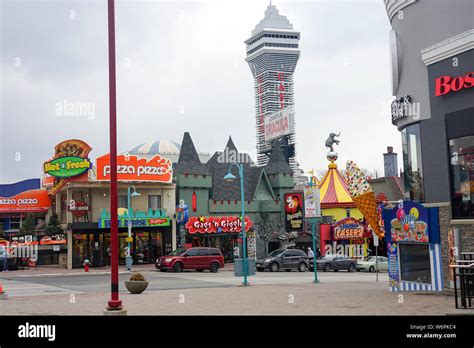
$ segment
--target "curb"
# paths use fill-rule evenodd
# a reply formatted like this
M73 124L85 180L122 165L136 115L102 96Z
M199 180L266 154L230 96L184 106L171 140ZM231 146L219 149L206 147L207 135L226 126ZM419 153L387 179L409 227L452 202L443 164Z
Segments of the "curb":
M109 275L112 273L110 272L85 272L83 273L51 273L45 274L47 273L39 274L25 274L17 275L6 277L0 277L0 279L13 280L16 278L37 277L42 277L55 276L53 277L62 276L68 277L81 276L92 276ZM130 271L119 271L119 274L131 274L136 272Z
M112 273L109 271L105 271L101 272L98 271L94 272L70 273L50 273L28 274L18 274L12 275L11 272L8 276L0 277L0 279L13 280L16 278L39 277L47 277L49 276L54 277L63 276L67 277L94 276L110 275ZM125 270L127 271L119 271L119 274L132 274L138 272L143 272L141 273L150 272L158 272L158 269L144 269L146 270L131 271ZM219 272L234 272L234 269L227 268L229 269L220 269Z

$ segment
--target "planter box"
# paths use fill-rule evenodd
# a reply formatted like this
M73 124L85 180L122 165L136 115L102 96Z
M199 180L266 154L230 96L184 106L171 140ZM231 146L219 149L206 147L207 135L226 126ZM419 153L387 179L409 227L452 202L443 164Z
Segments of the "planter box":
M147 289L149 282L147 281L125 281L125 285L129 292L133 294L139 294L143 292Z

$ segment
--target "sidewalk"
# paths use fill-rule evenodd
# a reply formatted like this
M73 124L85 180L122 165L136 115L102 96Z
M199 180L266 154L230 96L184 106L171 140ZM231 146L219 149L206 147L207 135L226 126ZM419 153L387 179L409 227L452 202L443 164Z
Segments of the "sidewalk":
M35 269L23 270L18 270L6 272L0 272L0 279L5 278L51 276L76 276L105 275L110 274L110 266L90 268L89 272L85 272L83 268L79 268L70 270L62 268L53 265L51 266L39 266ZM141 265L133 265L131 272L127 271L124 265L119 266L119 274L126 274L134 272L152 272L157 271L154 264L145 264ZM234 267L233 263L226 263L224 268L218 270L221 272L234 272Z
M303 284L257 285L245 287L239 286L219 288L201 288L158 290L148 290L139 295L132 295L125 291L120 293L120 297L129 315L334 315L406 315L417 316L422 315L473 314L469 311L454 308L454 298L437 294L396 293L387 291L387 282L375 283L354 282L347 284L325 282L317 285L311 284ZM0 301L1 315L102 315L111 293L103 292L75 294L71 302L71 294L50 294L42 296L40 300L36 297L13 297L5 301Z

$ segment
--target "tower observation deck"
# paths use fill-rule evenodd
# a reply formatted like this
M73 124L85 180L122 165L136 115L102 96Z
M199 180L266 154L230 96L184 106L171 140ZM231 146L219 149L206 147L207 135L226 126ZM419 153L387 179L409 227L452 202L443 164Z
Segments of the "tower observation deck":
M300 54L299 45L300 33L293 30L293 26L285 16L280 15L275 5L269 5L265 12L265 17L260 21L252 32L251 37L245 41L246 47L246 58L254 78L256 124L257 146L257 159L259 165L265 165L268 161L272 148L276 141L280 141L287 162L294 171L297 167L295 145L296 141L294 127L294 89L293 76Z

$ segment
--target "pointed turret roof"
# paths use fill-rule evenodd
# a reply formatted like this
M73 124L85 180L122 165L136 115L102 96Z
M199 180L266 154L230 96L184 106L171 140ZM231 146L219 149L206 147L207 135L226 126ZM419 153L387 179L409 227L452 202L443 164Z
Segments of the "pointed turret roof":
M348 185L346 181L337 168L337 164L331 162L328 166L328 170L325 175L322 179L318 186L320 190L320 200L322 208L329 208L336 207L351 208L355 207L355 205L348 190Z
M227 143L226 146L226 147L224 151L228 151L233 150L238 153L238 151L230 135Z
M210 195L210 199L217 200L235 200L240 201L241 197L240 186L240 178L231 182L224 180L224 176L228 173L229 167L232 162L241 163L244 167L244 200L252 200L255 193L262 169L261 167L256 167L248 154L238 152L236 147L230 136L224 151L215 152L206 164L206 169L212 174L212 191ZM237 168L233 167L231 172L238 177Z
M192 140L189 133L185 132L184 134L178 161L174 170L176 174L190 174L207 175L208 173L207 169L201 162Z
M268 175L273 174L291 174L293 173L287 162L285 157L283 153L282 147L280 142L278 142L273 146L268 163L265 167L265 171Z
M293 26L287 18L286 16L280 15L278 9L273 5L269 5L266 10L264 19L262 19L252 32L252 36L256 34L266 28L286 29L293 30Z

